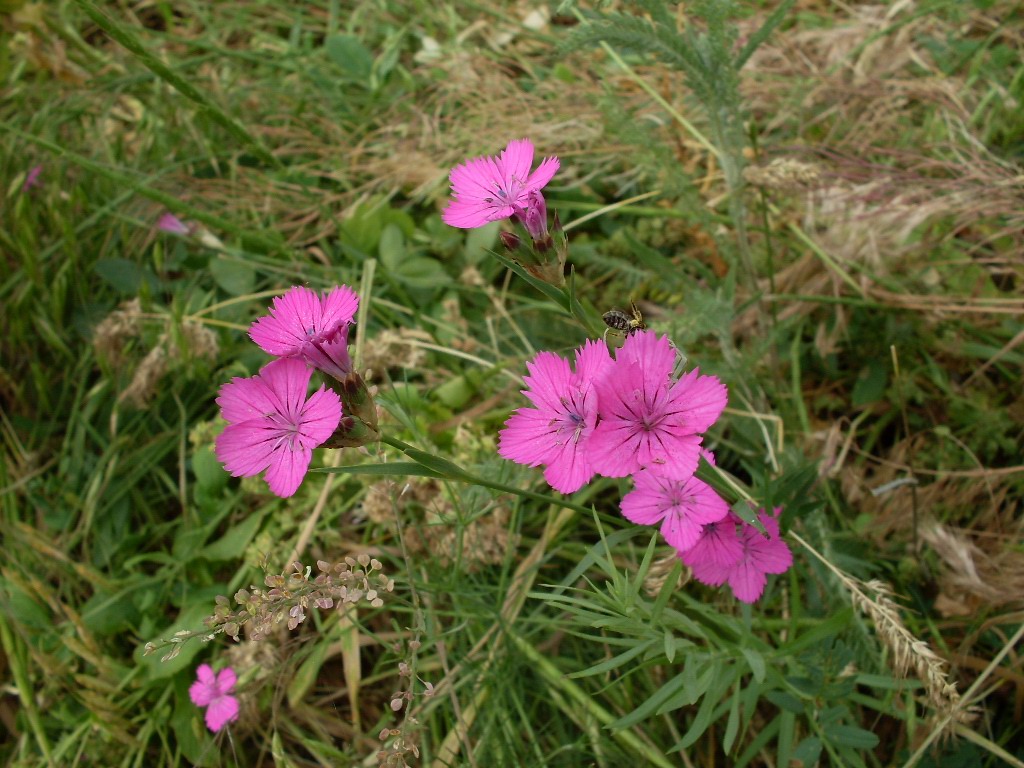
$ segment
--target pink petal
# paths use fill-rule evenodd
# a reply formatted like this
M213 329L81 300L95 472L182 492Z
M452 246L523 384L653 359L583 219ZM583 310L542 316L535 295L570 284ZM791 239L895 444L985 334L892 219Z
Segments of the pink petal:
M208 728L215 733L220 731L227 723L235 721L238 717L239 707L237 699L229 695L225 695L217 698L211 702L206 712L205 719Z
M556 447L555 451L546 459L547 467L544 472L544 476L552 488L560 492L568 494L577 491L591 479L595 473L584 453L580 448L580 444L570 440Z
M481 227L493 221L511 217L515 210L510 206L497 208L492 204L477 200L460 200L451 200L442 214L442 220L450 226L467 229Z
M694 369L682 377L672 388L673 401L679 405L689 431L697 433L706 431L720 416L727 403L727 389L715 376L701 376L698 369Z
M311 461L312 453L310 449L301 446L293 448L283 441L272 454L269 466L264 477L271 491L279 497L286 498L294 494L301 483L307 471Z
M526 192L538 191L548 184L560 167L560 163L557 157L550 157L544 159L538 167L529 177L526 182Z
M553 353L545 351L540 353L531 361L527 362L528 376L523 378L529 390L523 390L523 394L540 409L558 413L564 410L562 400L573 377L568 361Z
M216 402L220 405L223 418L230 423L240 423L263 417L267 414L276 412L279 406L278 399L259 376L247 378L235 378L222 386Z
M157 228L164 232L172 234L185 235L189 234L190 230L188 226L174 215L168 212L160 216L157 223Z
M533 163L534 147L529 139L512 140L500 154L498 162L505 188L509 190L526 184ZM540 188L543 184L535 188Z
M254 420L230 425L215 439L215 453L217 458L231 475L237 477L248 477L256 475L265 470L270 465L275 445L281 437L280 428L266 420Z
M728 582L736 598L747 603L754 603L762 594L767 582L765 574L749 561L744 560L729 571Z
M189 687L189 695L192 702L197 706L207 706L217 693L215 677L212 669L208 664L204 664L197 668L197 680Z
M504 428L499 432L498 453L504 458L528 466L535 467L544 463L554 450L555 445L552 436L551 416L532 408L520 408L506 422Z
M613 364L607 345L604 341L588 340L576 351L575 376L581 384L593 383L597 379L605 375Z
M222 694L227 694L232 690L237 681L237 675L231 667L226 667L217 674L216 683L218 691Z
M311 449L320 445L330 438L338 427L342 414L342 406L339 396L332 390L328 390L322 386L309 399L302 408L298 436L301 443L306 447Z
M689 549L681 553L682 561L692 569L695 578L706 584L717 586L726 581L732 568L744 558L744 548L736 532L736 526L727 516L722 522L707 524L696 543Z
M271 362L261 369L259 376L279 400L277 412L291 423L298 426L312 371L304 362L293 358L283 358Z
M334 287L323 299L322 305L321 327L325 329L334 328L340 329L353 321L358 310L359 302L358 296L353 289L346 285Z
M606 477L624 477L637 472L643 467L637 459L640 439L635 424L620 419L614 420L607 418L598 423L588 442L588 452L590 460L596 472Z
M620 360L624 363L634 363L640 368L641 376L654 384L659 385L669 378L675 366L677 355L667 336L658 336L654 331L639 331L628 336L623 345L616 353L616 360Z

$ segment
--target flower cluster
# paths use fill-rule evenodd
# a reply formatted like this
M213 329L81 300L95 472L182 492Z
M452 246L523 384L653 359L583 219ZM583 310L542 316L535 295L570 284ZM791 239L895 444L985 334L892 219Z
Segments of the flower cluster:
M701 456L713 463L713 456L702 448L702 435L718 418L727 403L727 389L715 376L701 375L697 369L676 377L678 354L668 338L647 330L630 334L613 358L604 342L589 341L576 351L575 366L552 352L541 352L529 363L524 394L533 406L519 409L509 418L499 436L499 454L507 459L533 467L543 466L545 479L556 491L574 493L597 475L633 478L635 488L622 499L622 514L636 524L659 525L662 534L692 568L697 579L716 586L728 582L739 599L751 602L759 597L765 584L765 573L780 573L788 567L789 550L779 537L775 517L762 522L772 537L765 543L757 529L734 520L727 503L695 474Z
M348 333L358 308L358 297L349 286L337 286L322 296L309 288L295 287L274 300L269 315L254 321L248 335L264 351L279 358L263 367L255 377L234 379L221 387L217 402L228 425L216 441L216 456L234 477L248 477L263 473L270 490L281 498L293 495L307 472L314 448L327 443L330 448L362 444L376 437L376 411L360 377L354 372L347 348ZM307 390L314 368L338 381L329 388L322 386L307 399Z

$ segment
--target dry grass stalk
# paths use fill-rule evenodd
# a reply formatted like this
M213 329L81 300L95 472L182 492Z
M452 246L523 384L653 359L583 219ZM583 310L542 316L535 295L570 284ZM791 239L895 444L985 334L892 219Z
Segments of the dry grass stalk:
M661 591L679 559L678 553L674 549L665 556L657 559L652 562L643 584L645 592L651 597L656 597ZM684 568L677 577L676 589L682 588L689 580L689 570Z
M892 653L891 664L894 674L905 679L913 675L924 684L929 704L934 711L936 720L942 722L952 730L959 723L967 723L975 717L973 710L963 706L955 684L949 680L946 662L933 651L926 642L915 637L902 622L899 605L894 601L891 586L879 580L861 581L839 569L795 532L790 531L789 535L811 553L834 574L848 592L853 605L873 622L878 637Z
M939 717L952 716L954 722L966 723L973 719L973 714L961 706L961 699L955 684L949 681L946 662L935 653L926 642L915 637L906 627L902 621L899 607L892 598L893 594L889 585L879 580L863 582L842 573L840 579L849 591L853 604L874 622L877 634L891 651L893 672L899 677L908 678L911 671L924 684L931 706Z

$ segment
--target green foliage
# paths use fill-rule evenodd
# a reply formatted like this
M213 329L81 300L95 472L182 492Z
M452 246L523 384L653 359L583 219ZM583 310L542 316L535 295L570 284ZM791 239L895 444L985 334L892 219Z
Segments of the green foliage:
M1021 478L1020 216L1015 199L1022 136L1020 23L998 3L929 3L878 18L705 0L679 6L648 0L587 12L576 27L524 25L505 8L392 0L382 3L76 3L2 3L0 209L0 632L5 715L15 728L0 744L0 760L18 766L361 765L381 747L380 730L397 726L421 754L412 764L540 765L677 765L682 750L694 765L901 766L929 731L930 697L917 671L893 673L891 647L836 573L891 583L909 633L945 655L998 662L1020 620L1000 598L1016 576L1015 517L1024 494ZM522 399L524 364L543 348L563 354L602 332L600 312L631 302L700 369L730 386L729 412L706 438L722 471L709 478L732 501L780 508L796 564L751 608L696 582L678 586L685 568L649 529L639 533L618 511L627 480L599 479L568 499L549 492L537 470L498 459L495 435ZM373 376L388 440L366 452L318 453L306 484L287 502L226 473L214 454L218 387L267 363L244 333L277 293L293 283L320 289L342 282L358 287L363 301L355 336ZM501 248L499 223L464 233L439 219L448 166L524 133L563 162L548 203L573 228L565 287L551 286ZM257 642L194 639L145 655L146 641L203 633L217 602L302 562L373 552L396 582L394 599L378 610L311 610L303 625ZM917 764L990 767L1021 758L1009 676L991 675L980 687L984 718ZM227 738L209 734L187 693L199 662L236 666L244 713ZM750 189L743 167L794 154L823 162L817 187ZM963 545L985 589L957 579L926 523ZM808 61L809 72L760 70L756 50L777 45L768 62ZM189 223L187 236L155 229L165 210ZM900 130L875 140L870 130L894 113ZM389 705L397 689L415 694L397 715ZM950 670L962 694L978 670ZM875 248L844 250L866 230ZM888 220L920 220L896 237ZM655 192L650 198L608 210L627 196ZM21 188L37 164L39 184Z

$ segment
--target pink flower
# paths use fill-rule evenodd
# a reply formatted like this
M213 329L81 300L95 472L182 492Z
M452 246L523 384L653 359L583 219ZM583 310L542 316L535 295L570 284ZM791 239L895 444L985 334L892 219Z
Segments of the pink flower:
M205 721L210 731L218 732L228 723L237 720L239 709L238 700L229 694L236 682L236 675L229 666L215 674L209 665L203 664L197 668L197 680L190 686L189 693L191 701L198 707L206 707Z
M43 169L43 165L36 165L28 170L22 186L22 191L23 193L27 192L33 188L40 186L39 180Z
M296 286L274 300L269 315L259 318L250 326L249 335L260 348L272 355L289 358L296 357L335 376L335 370L346 364L350 370L347 351L347 327L352 321L358 308L358 297L350 287L343 285L334 288L322 296L309 288ZM340 335L341 347L336 342Z
M190 226L179 219L172 213L166 212L158 218L157 228L166 233L180 235L189 235L192 231Z
M669 544L681 552L691 548L699 539L704 525L722 520L729 514L729 506L710 486L693 476L680 480L648 468L633 476L636 487L622 499L621 508L625 517L635 524L654 525L661 522L661 533Z
M509 418L499 436L498 452L504 458L532 467L545 465L544 477L554 489L564 493L572 493L588 482L595 473L588 457L588 442L593 432L597 418L597 400L593 384L612 363L604 342L589 341L576 351L576 372L571 371L568 361L550 352L542 352L526 365L530 374L523 379L529 388L523 391L534 407L520 408Z
M236 378L222 386L217 400L224 418L229 424L216 440L216 456L233 476L250 477L265 471L265 479L272 492L281 497L294 495L311 462L312 450L330 438L340 423L342 409L338 394L321 386L307 401L306 394L312 371L301 361L287 358L271 362L252 378Z
M728 583L737 599L747 603L754 603L762 594L767 582L766 574L782 574L792 566L792 554L787 544L781 539L778 519L781 509L777 508L771 515L763 510L759 511L758 518L769 535L766 539L754 526L744 523L732 513L720 522L705 526L700 539L693 547L681 554L682 561L691 568L697 581L713 586Z
M530 139L512 140L498 157L478 157L454 168L449 175L453 197L442 214L444 222L457 228L474 228L515 215L525 216L528 210L537 210L538 204L535 198L531 204L530 194L534 193L543 200L539 192L551 179L560 166L557 157L545 158L534 172L530 173L534 155L534 147Z
M589 442L590 459L597 473L610 477L621 477L638 472L645 467L660 468L671 477L686 478L694 473L700 456L701 433L711 426L723 410L727 400L726 387L714 376L701 376L697 368L673 382L669 377L676 361L676 352L666 337L658 337L651 331L641 331L628 336L615 360L595 386L598 398L600 420Z

